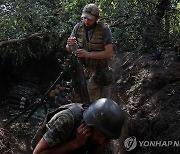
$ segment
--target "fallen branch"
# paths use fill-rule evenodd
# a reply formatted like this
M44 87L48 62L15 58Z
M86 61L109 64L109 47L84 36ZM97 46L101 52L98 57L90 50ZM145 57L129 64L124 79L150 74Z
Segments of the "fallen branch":
M6 45L12 44L16 44L26 40L30 39L34 37L39 37L46 36L49 34L47 33L36 33L32 34L23 38L19 39L13 39L0 42L0 47L2 47Z

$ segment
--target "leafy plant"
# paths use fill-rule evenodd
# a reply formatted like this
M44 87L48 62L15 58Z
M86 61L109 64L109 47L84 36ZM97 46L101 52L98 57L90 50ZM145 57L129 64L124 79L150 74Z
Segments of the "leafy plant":
M74 25L81 20L80 16L83 8L87 3L96 3L100 11L101 20L109 25L112 31L114 45L121 51L132 51L153 50L158 47L167 44L172 44L179 43L179 15L180 3L176 0L134 0L136 1L128 0L108 0L110 1L102 0L72 0L68 1L64 0L48 0L44 1L36 0L21 0L17 1L11 0L5 0L0 2L0 46L1 63L7 62L7 59L12 58L11 62L17 65L23 63L28 57L35 58L48 55L53 52L58 52L57 48L65 47L66 41L70 34Z

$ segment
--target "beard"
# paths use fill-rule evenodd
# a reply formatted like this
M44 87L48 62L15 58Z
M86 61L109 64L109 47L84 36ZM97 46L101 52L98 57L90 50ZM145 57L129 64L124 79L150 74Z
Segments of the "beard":
M95 28L97 23L96 22L92 25L88 26L84 24L84 26L85 30L89 31L90 30L94 28Z

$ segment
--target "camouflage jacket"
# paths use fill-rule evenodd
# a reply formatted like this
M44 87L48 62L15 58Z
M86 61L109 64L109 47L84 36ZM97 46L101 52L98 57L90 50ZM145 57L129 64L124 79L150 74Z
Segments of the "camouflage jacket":
M53 116L53 118L47 123L46 128L47 126L47 131L44 135L43 137L44 139L50 147L57 146L55 145L63 144L75 138L76 132L77 127L79 126L81 122L77 124L76 125L74 116L70 110L64 110ZM72 152L72 154L91 154L95 147L96 146L89 142L87 142L84 146ZM103 153L106 154L107 154L107 149L106 147L106 152ZM109 151L108 154L110 154Z

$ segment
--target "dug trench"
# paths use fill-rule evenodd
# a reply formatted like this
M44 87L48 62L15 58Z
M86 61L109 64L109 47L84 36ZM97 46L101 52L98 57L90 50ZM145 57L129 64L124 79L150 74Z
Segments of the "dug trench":
M180 93L180 66L179 57L172 51L168 51L164 50L161 57L156 58L150 53L136 53L126 52L116 53L113 58L111 65L114 70L113 74L114 80L112 87L112 99L120 105L124 112L125 120L121 136L119 139L112 141L113 154L124 154L128 153L137 154L142 154L146 153L151 154L159 154L180 153L180 146L148 146L141 147L138 143L134 149L124 146L124 141L129 137L135 137L137 141L180 141ZM12 103L12 101L7 101L13 98L20 102L23 96L31 103L44 94L48 88L57 77L60 71L56 59L51 59L45 59L41 62L35 63L17 68L7 67L1 68L1 85L0 89L1 93L1 101L0 118L1 126L0 135L1 153L29 154L33 152L30 149L30 142L35 132L41 123L43 116L43 107L36 112L26 123L23 122L24 116L20 117L17 121L10 124L7 128L3 128L4 124L15 115L23 110L18 103Z

